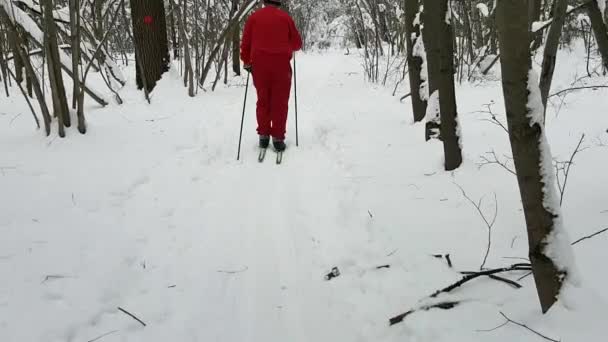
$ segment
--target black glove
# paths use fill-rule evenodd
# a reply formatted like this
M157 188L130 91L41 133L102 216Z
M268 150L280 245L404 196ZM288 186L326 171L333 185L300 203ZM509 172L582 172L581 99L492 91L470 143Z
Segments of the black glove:
M245 64L244 67L245 70L250 73L252 72L252 66L248 64Z

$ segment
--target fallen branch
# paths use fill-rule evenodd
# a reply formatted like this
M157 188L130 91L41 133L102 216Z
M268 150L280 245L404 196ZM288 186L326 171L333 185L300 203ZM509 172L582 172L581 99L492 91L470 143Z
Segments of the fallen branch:
M445 301L447 302L442 302L430 305L424 305L419 307L415 309L409 310L408 312L398 315L394 317L389 320L389 325L391 326L401 322L408 316L416 312L421 311L428 311L435 308L446 310L451 309L461 303L458 301Z
M550 95L549 98L561 95L562 94L567 92L572 91L587 89L591 89L595 90L601 88L608 88L608 86L604 85L598 85L594 86L586 86L576 87L565 89L562 90Z
M119 310L132 318L137 321L145 327L146 327L146 323L145 323L134 315L124 309L120 307L118 307L118 311Z
M505 326L510 323L511 323L526 329L531 332L549 341L556 342L561 342L558 340L556 340L548 337L542 334L537 331L530 328L526 325L515 321L511 319L502 312L499 313L506 319L506 322L495 328L487 330L479 330L477 331L484 332L489 332L494 331Z
M488 277L494 280L500 281L512 286L518 289L523 287L522 285L512 280L504 278L499 276L493 275L488 275ZM478 272L464 271L459 273L465 275L469 275L477 273Z
M462 279L451 285L437 291L433 293L430 297L433 298L437 297L440 293L448 293L457 288L470 281L482 276L487 276L514 271L531 271L531 265L526 263L521 263L519 264L515 264L509 267L503 268L494 269L478 272L473 273L465 275Z

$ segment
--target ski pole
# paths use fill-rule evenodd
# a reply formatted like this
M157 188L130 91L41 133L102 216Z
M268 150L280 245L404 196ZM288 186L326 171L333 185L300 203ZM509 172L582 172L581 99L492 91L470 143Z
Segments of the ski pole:
M238 147L237 157L237 161L240 160L240 156L242 137L243 129L246 106L248 90L250 76L250 72L248 72L244 99L242 117L240 128L239 142Z
M297 90L297 75L296 60L295 53L293 57L294 61L294 85L295 105L295 117L296 137L296 146L299 146L298 122L298 111Z

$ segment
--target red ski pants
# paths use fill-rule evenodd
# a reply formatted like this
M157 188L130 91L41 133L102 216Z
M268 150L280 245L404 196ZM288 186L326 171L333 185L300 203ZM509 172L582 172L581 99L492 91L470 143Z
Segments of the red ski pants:
M259 52L253 55L252 64L252 72L254 84L257 91L257 110L256 110L258 126L257 131L259 135L271 136L276 139L281 140L285 139L287 117L288 115L288 104L290 95L292 75L292 71L290 63L290 56L283 54L275 54Z

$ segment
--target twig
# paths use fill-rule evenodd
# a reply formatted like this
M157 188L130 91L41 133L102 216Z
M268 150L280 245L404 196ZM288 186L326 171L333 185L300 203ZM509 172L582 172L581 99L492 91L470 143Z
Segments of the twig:
M248 270L248 266L246 266L242 269L240 270L228 271L224 270L220 270L216 271L219 273L230 274L235 274L242 273Z
M437 297L440 293L447 293L455 289L472 280L482 276L487 276L494 275L500 273L515 271L520 271L522 270L527 271L531 270L531 265L526 263L522 263L518 264L515 264L509 267L503 268L494 269L473 273L465 275L462 279L453 284L435 292L429 297L433 298Z
M58 275L47 275L43 281L42 280L41 284L46 282L50 280L54 280L61 279L69 278L68 276Z
M514 321L508 317L502 312L499 313L506 319L508 323L511 323L526 329L531 332L549 341L556 342L561 342L558 340L556 340L548 337L528 327L527 325Z
M526 278L531 275L532 275L532 272L529 272L527 273L521 277L516 280L519 281L520 281Z
M575 149L571 155L569 161L565 162L560 162L556 161L555 164L557 182L558 188L560 192L560 206L562 205L566 189L569 174L571 166L573 165L575 156L580 152L585 150L587 148L581 148L582 143L583 143L585 138L585 134L582 134L580 139ZM563 175L563 185L560 179L560 170Z
M584 240L589 239L590 239L607 231L608 231L608 227L597 232L587 236L581 238L573 242L571 245L575 245Z
M481 121L486 121L491 123L499 127L508 134L509 132L507 127L499 120L498 121L497 115L493 112L492 107L493 104L494 106L494 101L489 102L491 103L485 104L483 105L487 107L487 110L480 112L489 114L491 117L491 119L484 119Z
M145 323L134 315L124 309L120 307L118 307L118 311L119 310L132 318L137 321L145 327L146 327L146 323Z
M494 215L491 221L487 219L481 208L482 199L481 198L477 204L467 195L465 191L461 186L456 183L454 183L461 191L463 196L475 207L482 219L486 225L488 230L488 236L487 247L485 255L482 263L479 269L483 269L487 261L491 248L491 237L492 229L496 221L498 212L498 207L497 196L494 192L495 204L495 210Z
M604 85L597 85L593 86L586 86L576 87L564 89L553 94L551 94L548 98L559 96L564 93L571 91L581 90L586 89L593 89L595 90L599 88L608 88L608 86Z
M411 96L411 93L409 93L405 95L400 98L400 102L401 102Z
M102 338L115 333L119 331L120 330L116 330L109 332L99 336L93 339L88 341L89 342L94 342L100 340Z
M485 153L494 159L490 159L489 157L482 156L480 157L482 161L482 162L477 164L480 170L483 166L494 164L495 164L500 166L511 174L516 175L516 171L515 171L508 166L506 162L503 162L499 160L494 150Z
M476 330L476 332L492 332L501 328L509 324L509 321L507 321L502 324L494 328L490 329L484 329Z
M458 301L445 301L447 302L442 302L430 305L424 305L414 309L410 310L407 312L396 316L389 319L389 325L391 326L401 322L409 315L419 311L429 311L430 309L437 308L445 310L451 309L461 303Z

